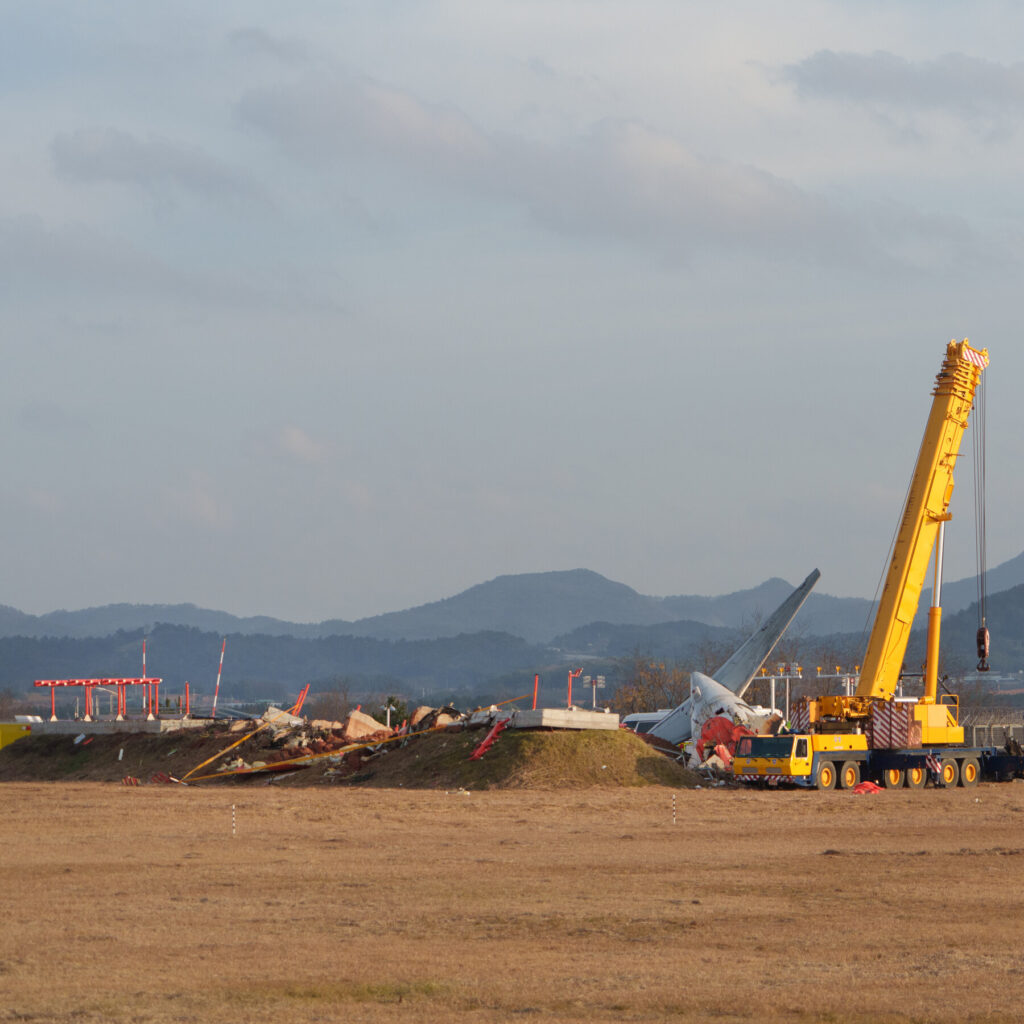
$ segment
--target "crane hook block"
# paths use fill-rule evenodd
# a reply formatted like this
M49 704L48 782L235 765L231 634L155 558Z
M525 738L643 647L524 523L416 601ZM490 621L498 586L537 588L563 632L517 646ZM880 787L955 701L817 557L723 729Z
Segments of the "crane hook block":
M989 630L985 627L980 627L977 632L976 636L977 652L979 660L977 666L977 670L983 672L989 670L988 658L990 649L990 639Z

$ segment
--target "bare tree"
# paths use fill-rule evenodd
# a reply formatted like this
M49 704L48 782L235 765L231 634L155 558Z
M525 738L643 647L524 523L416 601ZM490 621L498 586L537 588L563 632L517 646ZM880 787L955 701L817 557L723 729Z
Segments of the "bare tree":
M690 688L689 683L690 669L677 664L658 663L648 656L636 652L626 665L624 681L613 695L609 703L611 709L623 715L638 712L656 710L675 707L689 696Z
M336 677L325 690L312 694L307 700L303 709L304 714L310 719L318 719L330 721L343 721L351 709L349 682L345 677Z

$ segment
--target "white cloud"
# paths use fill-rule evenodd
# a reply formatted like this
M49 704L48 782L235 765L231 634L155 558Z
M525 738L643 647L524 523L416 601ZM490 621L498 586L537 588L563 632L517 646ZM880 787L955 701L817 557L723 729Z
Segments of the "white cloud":
M949 53L930 60L912 60L883 50L868 54L822 50L784 69L782 76L804 96L851 102L889 109L947 112L967 121L980 117L1008 115L1017 120L1024 115L1024 63L1004 64L960 53Z
M418 166L454 174L493 159L493 145L463 114L452 108L424 103L405 91L364 78L338 75L297 84L249 91L240 100L235 111L243 123L259 128L276 139L299 159L309 153L330 158L349 155L411 160Z
M327 457L329 449L327 445L316 440L301 428L293 424L289 424L282 429L277 439L276 450L282 455L289 459L310 465L324 462Z
M130 133L110 127L93 127L56 135L50 149L57 171L67 179L82 182L116 182L148 187L159 185L173 185L185 191L209 197L248 193L249 187L242 177L202 151L199 147L157 138L139 139Z
M340 169L357 160L386 168L392 174L479 201L497 201L527 210L545 228L569 235L624 240L673 257L691 258L708 250L769 253L802 262L868 266L890 261L918 265L913 256L922 240L941 253L964 243L967 226L954 217L918 216L911 207L879 209L870 202L847 197L840 203L751 164L704 155L680 138L633 119L602 119L555 142L540 143L509 132L489 132L456 110L426 103L406 91L371 81L345 78L310 81L246 94L236 108L241 121L269 135L296 162L318 161L323 168Z
M272 33L260 27L246 27L233 30L227 35L227 46L232 52L248 57L268 57L289 66L301 65L310 58L310 47L299 38Z
M235 517L229 501L218 494L216 483L205 471L195 470L187 473L183 481L176 484L166 484L162 485L163 499L161 503L162 510L157 517L168 529L173 529L175 519L189 526L223 531L234 525Z

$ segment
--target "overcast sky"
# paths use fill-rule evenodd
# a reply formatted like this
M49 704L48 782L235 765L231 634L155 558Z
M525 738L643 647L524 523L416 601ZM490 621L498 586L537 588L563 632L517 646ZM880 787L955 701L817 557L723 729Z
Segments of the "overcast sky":
M989 564L1021 552L1024 351L1019 336L1024 248L1024 9L1015 3L592 0L302 2L41 2L0 4L0 297L3 346L0 601L33 613L116 602L180 602L306 621L364 616L435 600L501 574L587 567L648 594L727 593L778 575L796 583L817 565L823 593L871 597L883 569L947 341L956 336L988 349ZM954 498L947 579L974 573L972 471L965 462Z

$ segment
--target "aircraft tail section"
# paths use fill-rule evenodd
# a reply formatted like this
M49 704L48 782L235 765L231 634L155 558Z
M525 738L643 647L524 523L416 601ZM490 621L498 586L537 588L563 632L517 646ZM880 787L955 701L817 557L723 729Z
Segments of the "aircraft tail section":
M774 649L820 577L820 571L815 569L775 611L755 633L736 650L733 654L712 676L715 681L742 697L753 678Z
M742 698L754 676L775 647L820 577L820 571L815 569L773 613L759 629L741 645L727 661L713 675L713 681ZM689 697L649 729L649 734L675 745L680 744L691 737L693 700Z

